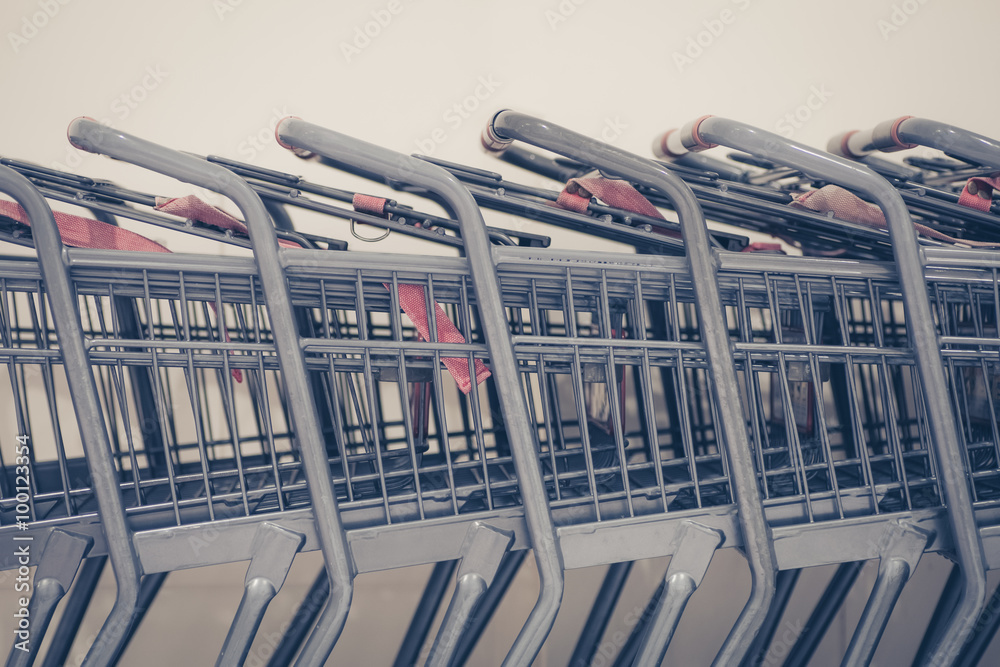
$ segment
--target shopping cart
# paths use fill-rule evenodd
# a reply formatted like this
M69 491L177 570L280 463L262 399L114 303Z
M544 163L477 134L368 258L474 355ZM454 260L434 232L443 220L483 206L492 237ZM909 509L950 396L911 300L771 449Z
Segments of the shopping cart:
M935 659L946 663L961 647L986 593L982 573L996 561L997 433L995 405L980 398L1000 346L996 323L999 263L992 253L925 248L920 255L892 190L868 171L718 118L701 122L699 136L870 194L888 211L895 263L714 251L686 176L522 114L501 112L487 131L497 149L519 140L567 155L580 166L635 183L648 198L677 210L684 245L661 235L660 255L560 250L499 242L482 224L476 201L648 246L648 237L590 222L614 208L592 202L585 213L540 209L548 195L473 188L469 170L407 158L294 118L278 125L280 141L412 192L445 198L457 218L438 219L464 258L280 248L262 198L288 205L297 184L242 167L185 156L83 120L70 128L74 143L221 192L237 203L249 227L254 257L212 257L61 248L42 201L15 175L0 174L31 217L39 259L0 261L5 339L0 350L19 427L37 443L60 437L55 451L36 449L31 478L39 480L27 531L16 531L16 491L5 475L0 501L0 542L13 546L14 534L34 537L38 618L76 581L68 606L106 553L114 565L120 602L91 651L91 665L113 660L163 572L249 559L244 598L220 653L220 665L244 659L261 618L297 552L321 549L326 567L271 664L322 662L343 627L355 574L424 563L437 564L399 656L416 655L452 576L457 587L428 659L430 665L462 662L482 625L473 614L491 610L528 549L533 549L542 579L538 600L506 662L530 665L558 612L564 568L612 564L574 657L591 657L633 560L673 555L650 613L618 658L620 663L653 664L666 650L677 622L718 548L743 548L755 577L754 590L716 662L735 665L769 636L796 568L881 558L879 579L844 662L870 659L900 590L926 550L958 554L967 593L957 611L943 623ZM93 409L68 414L58 387L64 382ZM379 222L343 208L338 217Z

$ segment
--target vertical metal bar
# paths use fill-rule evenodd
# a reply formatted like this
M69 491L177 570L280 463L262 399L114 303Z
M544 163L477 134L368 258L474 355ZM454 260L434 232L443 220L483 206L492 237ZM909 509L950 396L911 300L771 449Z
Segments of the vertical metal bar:
M587 619L580 634L569 663L569 667L586 667L591 661L627 580L633 564L632 561L611 564L606 573Z
M1000 585L998 585L989 599L975 626L973 635L968 642L964 645L957 662L958 667L974 667L979 664L982 657L1000 627Z
M268 662L268 667L285 667L291 664L314 624L329 595L329 578L322 568L318 573L305 597L297 609L286 631Z
M506 553L491 584L472 617L469 621L454 653L453 664L464 665L474 650L484 630L489 623L528 554L528 550L519 550Z
M960 585L961 575L957 565L952 565L948 577L940 595L931 618L925 630L912 664L915 667L925 662L929 651L939 642L938 633L947 626L946 620L957 604L961 589Z
M796 586L801 570L782 570L777 574L775 599L770 609L763 626L746 658L741 664L741 667L756 667L763 663L774 635Z
M125 638L121 649L113 664L117 665L126 653L130 643L139 629L145 616L161 589L169 572L159 572L144 576L140 585L134 621Z
M429 578L393 664L394 667L411 667L417 664L420 651L423 646L459 561L458 560L436 562Z
M785 665L807 665L816 649L824 637L832 621L838 613L846 597L865 564L864 560L839 565L818 601L803 630L786 657Z
M88 667L110 663L118 652L133 618L141 573L140 564L131 539L131 532L127 524L116 470L112 458L108 434L84 340L78 303L63 256L64 248L52 213L43 198L27 179L6 166L0 166L0 190L9 195L25 209L31 221L40 267L53 313L55 327L89 471L116 580L116 600L84 663Z
M65 664L70 649L76 637L79 628L108 559L106 555L85 559L79 570L73 587L70 591L65 603L62 615L42 664L42 667L60 667Z
M909 563L900 558L883 559L873 590L843 659L842 666L869 665L896 601L901 593L910 575Z

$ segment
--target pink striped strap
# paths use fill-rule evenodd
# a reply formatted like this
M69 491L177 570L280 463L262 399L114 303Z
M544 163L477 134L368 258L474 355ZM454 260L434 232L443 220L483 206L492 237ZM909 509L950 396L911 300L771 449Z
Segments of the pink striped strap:
M172 198L156 197L156 210L199 222L226 231L232 231L242 234L249 235L246 225L241 221L222 209L211 205L193 195L189 195L179 198ZM278 243L281 247L292 248L302 247L293 241L279 238Z
M746 253L764 253L785 255L786 254L780 243L770 242L752 242L745 247L739 252Z
M429 321L426 305L427 299L423 286L411 284L398 284L398 295L400 307L413 323L423 340L431 341ZM466 343L464 337L439 304L435 304L436 337L437 342L450 343ZM467 360L463 358L443 357L442 362L455 380L463 393L468 394L473 387ZM491 373L480 359L474 359L475 382L477 385L489 377ZM386 288L391 291L392 287L391 283L383 283Z
M427 341L431 340L426 296L423 286L408 284L399 284L397 291L400 307L413 323L422 339ZM464 337L439 304L435 304L435 318L437 326L437 341L447 343L466 343ZM468 394L473 386L468 364L466 359L461 358L443 357L442 362L455 380L462 392ZM351 200L355 211L386 217L385 207L390 201L384 198L356 193ZM491 373L480 359L474 359L475 382L477 385L489 377ZM383 283L386 289L391 291L392 287L391 283Z
M1000 173L987 177L973 177L968 180L958 200L958 204L984 212L989 212L992 204L992 196L994 189L1000 189Z
M827 185L819 189L802 194L788 205L824 214L832 211L836 218L844 221L856 223L879 229L887 229L885 218L881 208L864 201L852 193L836 185ZM915 230L926 237L952 244L974 247L989 248L1000 248L1000 243L975 241L955 238L921 224L913 223Z
M666 220L652 203L627 181L600 177L571 178L556 200L555 206L580 213L587 213L591 197L595 196L609 206L661 220ZM674 238L681 238L681 233L654 227L655 232Z
M73 247L96 249L109 249L152 252L170 252L167 248L160 244L134 232L95 220L59 212L52 212L64 244ZM15 202L0 199L0 214L30 227L30 221L24 209Z
M162 245L137 233L96 220L54 211L53 214L63 243L72 247L85 248L167 253L172 252ZM0 214L29 226L30 222L25 210L14 202L0 199ZM238 382L242 382L243 375L240 369L231 369L232 376ZM214 312L218 312L214 302L209 304ZM226 341L230 340L228 331L224 330Z
M659 219L665 219L652 204L628 182L604 177L588 177L570 179L556 201L556 206L581 213L586 213L591 197L595 196L609 206Z

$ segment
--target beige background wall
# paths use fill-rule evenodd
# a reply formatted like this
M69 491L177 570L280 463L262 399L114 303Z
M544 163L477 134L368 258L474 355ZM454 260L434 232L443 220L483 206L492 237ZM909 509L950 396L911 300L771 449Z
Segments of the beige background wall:
M403 152L420 152L486 168L497 166L478 150L478 134L492 112L505 107L530 112L644 155L654 134L708 112L736 118L822 148L830 134L904 114L929 117L995 136L997 103L995 72L1000 5L992 0L855 0L836 2L554 0L490 2L383 0L328 2L244 0L179 0L172 2L4 0L0 3L0 80L4 87L0 153L168 195L187 194L191 189L122 164L75 151L65 141L65 126L75 116L90 115L115 127L179 149L229 156L346 188L360 182L296 160L272 142L271 129L279 118L291 114ZM213 663L240 596L244 565L173 574L122 665L196 665ZM330 664L389 664L430 567L360 577L351 617ZM721 552L685 616L667 661L674 665L707 664L748 594L746 568L736 553ZM879 665L908 664L947 573L947 564L928 556L905 591L874 662ZM537 665L565 665L604 569L570 572L564 609ZM537 589L529 561L472 662L496 665L528 613ZM267 638L288 618L319 566L316 554L302 555L268 613L248 664L267 652ZM875 576L869 564L813 664L837 665ZM657 585L666 561L638 564L606 640ZM808 571L783 623L803 622L832 569ZM112 600L113 585L106 578L80 636L84 641L95 632ZM296 215L296 222L306 229L348 237L324 219ZM0 619L8 619L14 603L9 579L0 579ZM179 251L191 243L158 231L151 234ZM384 245L351 244L357 251L404 247L392 237ZM592 247L592 241L563 234L561 246ZM439 248L406 241L409 252L442 252ZM985 665L1000 660L996 647ZM80 642L70 657L82 657Z

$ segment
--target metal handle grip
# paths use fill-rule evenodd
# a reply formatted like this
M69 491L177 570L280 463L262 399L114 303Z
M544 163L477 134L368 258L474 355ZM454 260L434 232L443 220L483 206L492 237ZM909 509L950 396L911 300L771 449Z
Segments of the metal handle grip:
M938 149L958 158L995 168L1000 169L1000 141L951 125L926 119L904 116L880 124L871 130L853 131L840 134L830 140L828 150L835 154L855 159L877 150L887 152L922 146Z

